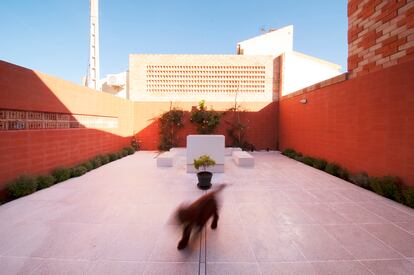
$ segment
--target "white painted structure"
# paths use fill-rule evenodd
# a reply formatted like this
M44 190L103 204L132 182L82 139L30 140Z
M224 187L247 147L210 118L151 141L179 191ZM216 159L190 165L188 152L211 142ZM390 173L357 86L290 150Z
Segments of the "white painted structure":
M131 101L173 101L182 102L206 100L211 101L234 102L236 92L238 102L270 102L277 99L279 86L274 84L279 80L273 77L278 74L278 64L274 57L267 55L256 56L236 55L188 55L144 54L131 54L129 58L128 89Z
M233 152L240 151L242 151L242 149L238 147L226 147L225 150L225 156L232 156Z
M237 54L244 55L271 55L275 57L287 52L293 51L293 24L285 27L275 30L270 31L266 33L252 38L238 43L237 46Z
M278 100L280 94L285 95L322 81L340 75L340 66L332 63L293 51L293 26L290 25L252 38L238 43L237 47L238 55L195 55L131 54L129 58L129 67L127 83L129 99L135 101L164 101L183 102L204 100L211 101L233 102L236 96L238 102L269 102Z
M237 55L198 55L176 54L130 54L129 59L129 67L128 72L109 75L100 82L102 91L133 101L146 102L197 102L202 99L212 102L233 102L237 96L237 102L268 102L277 101L280 97L341 74L341 66L313 57L293 51L293 25L285 27L271 31L241 42L237 43ZM96 21L96 25L91 25L91 59L90 63L98 65L95 69L91 66L90 75L99 74L99 60L97 24L97 19L91 13L91 23ZM97 0L91 0L91 11L94 2L97 10ZM88 83L93 83L93 77Z
M88 73L86 81L87 86L92 89L100 90L99 83L100 78L99 49L99 9L98 0L90 0L90 51L89 60Z
M237 166L244 167L253 167L255 163L254 158L253 156L248 153L244 151L235 151L232 153L232 157Z
M111 94L125 99L129 99L129 96L127 88L127 75L126 71L121 73L115 74L108 74L105 78L101 79L99 84L103 92L106 92Z
M341 74L341 66L307 55L294 51L289 52L285 52L282 64L283 64L282 86L281 90L283 96L299 90L317 83Z
M209 167L207 171L214 172L224 172L225 154L225 137L222 135L188 135L187 138L186 163L187 169L187 173L194 173L198 172L193 165L194 159L196 159L203 155L208 155L217 163L213 167Z
M163 153L158 156L156 161L157 163L157 167L172 167L174 164L174 160L176 156L176 153L173 151L169 151Z

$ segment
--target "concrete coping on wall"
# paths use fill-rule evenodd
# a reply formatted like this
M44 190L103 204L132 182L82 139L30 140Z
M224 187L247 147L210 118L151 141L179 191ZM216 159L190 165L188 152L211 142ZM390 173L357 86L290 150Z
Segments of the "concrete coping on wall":
M334 77L315 84L302 89L294 92L287 95L282 96L281 100L298 96L303 94L309 92L328 86L339 83L345 81L349 79L349 73L344 73L342 74Z

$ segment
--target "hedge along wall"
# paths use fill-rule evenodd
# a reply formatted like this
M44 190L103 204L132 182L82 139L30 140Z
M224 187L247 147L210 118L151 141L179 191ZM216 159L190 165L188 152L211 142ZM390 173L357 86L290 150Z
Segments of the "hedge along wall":
M324 158L329 161L338 163L347 168L352 172L366 171L370 175L375 176L392 175L399 176L408 185L414 186L414 83L413 79L414 71L414 61L409 61L386 69L311 91L301 92L288 96L283 97L280 102L280 122L279 135L280 149L292 148L307 155ZM307 104L301 104L300 100L305 98L309 100Z
M241 122L247 126L246 133L246 140L250 143L254 145L257 150L266 149L277 149L277 122L278 102L240 102L239 104L245 111L241 116ZM159 128L158 119L160 115L170 109L170 102L135 102L134 131L141 142L141 148L145 150L157 150L159 143ZM186 136L189 134L196 134L196 127L189 121L192 108L198 106L198 102L173 102L172 105L186 112L183 119L184 127L178 133L180 147L186 147ZM225 121L234 121L234 117L231 113L227 113L221 120L218 128L215 134L222 134L226 136L226 145L230 146L230 140L227 136L227 128L230 126ZM215 111L225 111L234 106L234 103L228 102L208 102L207 100L206 105L209 110L211 105Z
M110 95L98 92L64 80L8 63L0 61L0 118L2 122L0 132L0 190L4 188L5 183L24 173L37 174L45 173L58 166L71 166L88 159L98 154L116 151L125 146L129 145L133 130L133 103ZM33 111L35 115L48 116L48 127L68 127L66 122L58 126L53 122L57 114L65 120L69 116L72 124L81 121L87 128L32 129L20 130L6 130L7 127L13 127L13 125L4 125L4 119L15 120L4 116L11 116L10 112L4 110L15 110L27 117L15 119L18 122L30 119L28 111ZM103 123L117 121L118 126L114 128L95 126L103 121ZM37 121L29 127L40 127Z

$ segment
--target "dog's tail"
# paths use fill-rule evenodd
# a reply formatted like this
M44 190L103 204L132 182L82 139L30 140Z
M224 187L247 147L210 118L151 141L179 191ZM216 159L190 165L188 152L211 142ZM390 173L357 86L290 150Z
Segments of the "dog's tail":
M218 184L213 191L214 193L218 193L222 191L224 188L228 186L228 184L224 183L220 184Z

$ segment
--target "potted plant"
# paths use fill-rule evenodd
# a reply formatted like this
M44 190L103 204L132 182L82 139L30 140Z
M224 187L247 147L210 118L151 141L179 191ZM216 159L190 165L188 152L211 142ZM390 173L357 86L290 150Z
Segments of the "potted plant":
M208 189L212 186L211 185L212 172L206 171L208 167L213 166L217 163L209 156L207 155L203 155L198 158L199 159L194 159L193 165L199 172L197 173L198 181L198 182L197 186L201 189ZM201 167L203 171L199 171L200 169Z

